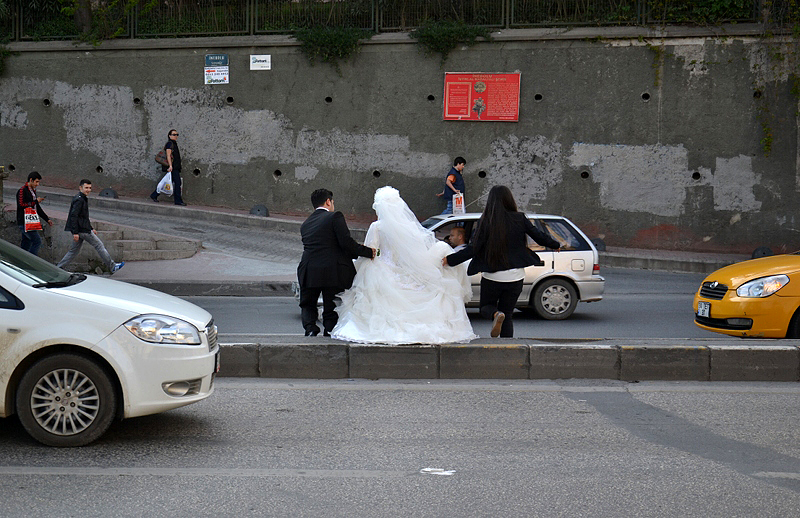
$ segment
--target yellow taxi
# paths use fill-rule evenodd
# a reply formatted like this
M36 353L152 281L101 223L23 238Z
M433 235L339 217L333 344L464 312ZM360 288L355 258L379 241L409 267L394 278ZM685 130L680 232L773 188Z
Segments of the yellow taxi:
M719 269L705 278L694 298L695 325L706 330L738 337L791 338L800 338L800 255L796 253L759 258L738 263Z

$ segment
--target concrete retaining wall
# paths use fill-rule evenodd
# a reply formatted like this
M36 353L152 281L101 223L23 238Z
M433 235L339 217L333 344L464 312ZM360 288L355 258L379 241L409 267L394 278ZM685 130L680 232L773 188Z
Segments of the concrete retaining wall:
M798 248L795 202L798 188L798 99L791 94L790 74L797 68L796 41L775 36L763 39L760 25L696 29L672 28L662 34L645 28L506 31L495 35L495 41L453 51L443 67L437 56L425 57L406 34L377 35L337 72L327 64L311 65L292 39L281 36L111 41L95 47L68 42L14 43L0 86L0 162L13 172L13 186L31 170L43 172L45 185L72 187L79 177L90 175L98 189L112 187L122 195L146 197L161 174L153 159L171 128L177 128L184 162L184 190L188 202L244 208L263 203L272 212L307 213L310 191L323 185L335 191L337 209L370 217L374 189L387 184L397 187L420 218L441 211L442 178L457 154L466 157L467 202L471 210L482 210L482 198L494 184L509 184L523 210L566 215L610 246L751 252L758 245L790 250ZM446 72L521 72L520 121L515 123L443 121L443 79ZM229 54L230 84L203 85L203 66L205 53ZM250 71L250 54L271 54L272 70Z

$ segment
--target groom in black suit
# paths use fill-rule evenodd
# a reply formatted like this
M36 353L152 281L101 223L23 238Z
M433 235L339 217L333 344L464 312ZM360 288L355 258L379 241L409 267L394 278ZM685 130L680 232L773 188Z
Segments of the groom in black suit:
M376 250L359 244L351 237L343 213L334 210L333 193L326 189L316 189L310 197L315 210L301 226L301 234L304 250L297 272L300 289L300 302L302 322L306 336L316 336L320 330L316 323L318 314L317 301L321 292L323 299L323 319L324 335L328 337L338 320L338 315L335 310L335 295L351 287L356 273L352 260L358 257L374 258Z

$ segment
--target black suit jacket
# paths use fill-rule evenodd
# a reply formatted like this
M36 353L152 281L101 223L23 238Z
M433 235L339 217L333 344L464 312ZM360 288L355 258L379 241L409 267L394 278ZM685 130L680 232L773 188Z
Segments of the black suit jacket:
M540 266L544 264L535 252L528 248L526 236L530 236L534 241L543 246L554 249L560 248L560 244L549 235L537 229L528 219L523 212L510 213L510 226L506 237L507 245L507 256L510 264L509 268L522 268L533 265ZM458 252L447 256L448 265L455 266L467 260L472 259L467 271L468 275L473 275L480 272L493 272L499 270L490 268L485 254L475 256L475 250L472 243L465 248Z
M351 237L342 212L332 212L322 209L316 209L301 226L301 235L304 249L297 273L300 286L308 288L329 287L350 288L356 272L352 260L360 256L372 258L372 249L359 244Z

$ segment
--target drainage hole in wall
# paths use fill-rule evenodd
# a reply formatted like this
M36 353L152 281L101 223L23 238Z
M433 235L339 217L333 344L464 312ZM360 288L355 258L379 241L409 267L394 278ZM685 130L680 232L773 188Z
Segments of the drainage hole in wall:
M543 95L538 93L534 95L534 100L537 102L541 102L543 99Z
M762 96L762 92L759 90L755 90L753 94L753 98L756 99L760 99Z
M373 177L378 178L380 177L381 173L377 170L376 170L372 172Z
M226 103L230 105L232 105L234 102L234 98L232 96L228 96L227 98L226 96Z
M487 174L485 171L482 170L478 172L479 179L480 178L485 178Z
M98 174L102 174L103 172L103 168L102 166L98 166L96 167L96 171Z
M643 92L645 93L642 93L641 97L644 102L648 102L649 101L651 97L649 93L647 92Z
M137 97L136 96L133 100L134 105L140 105L141 103L141 99Z
M695 171L696 172L693 172L691 176L693 180L700 180L701 176L699 172Z
M282 175L282 171L278 169L276 169L273 173L274 177L278 178L279 177Z
M332 103L333 100L332 97L329 96L325 98L325 102L329 104Z
M195 168L192 172L192 173L195 177L199 177L201 173L201 171L199 168Z
M435 96L433 95L428 95L427 98L428 101L435 101Z
M16 169L15 166L13 164L9 164L8 168L10 172L16 171L14 170Z
M45 98L43 101L43 105L46 107L49 107L51 105L51 101L49 99Z
M586 179L589 178L590 174L589 171L585 170L583 171L581 171L580 176L582 179Z

